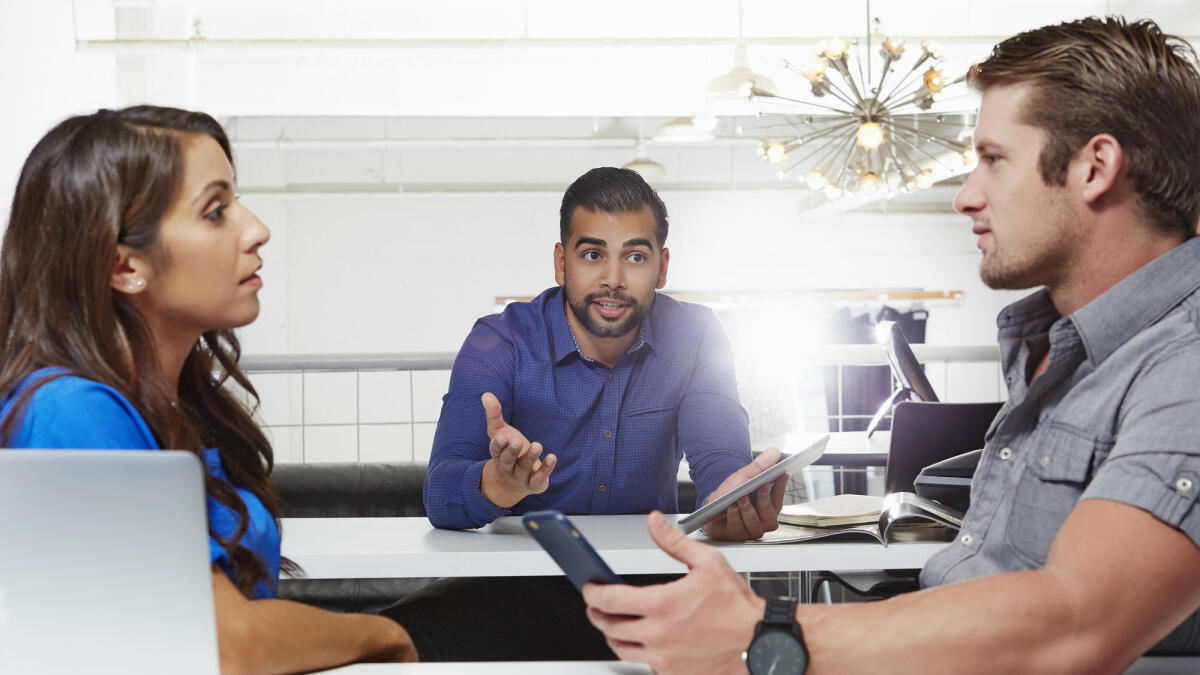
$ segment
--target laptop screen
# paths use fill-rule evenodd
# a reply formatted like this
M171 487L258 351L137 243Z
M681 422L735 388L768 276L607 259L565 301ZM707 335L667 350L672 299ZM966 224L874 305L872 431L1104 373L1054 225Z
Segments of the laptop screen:
M0 673L218 673L218 662L202 466L198 457L188 452L68 450L0 450Z

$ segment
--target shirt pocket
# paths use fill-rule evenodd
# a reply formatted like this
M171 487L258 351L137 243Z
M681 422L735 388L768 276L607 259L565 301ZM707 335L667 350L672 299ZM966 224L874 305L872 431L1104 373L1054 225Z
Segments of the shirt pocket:
M1024 466L1015 490L1006 529L1006 540L1017 556L1039 567L1044 565L1053 540L1090 480L1096 465L1111 449L1113 442L1100 439L1076 427L1050 422L1042 433L1034 436L1024 455Z

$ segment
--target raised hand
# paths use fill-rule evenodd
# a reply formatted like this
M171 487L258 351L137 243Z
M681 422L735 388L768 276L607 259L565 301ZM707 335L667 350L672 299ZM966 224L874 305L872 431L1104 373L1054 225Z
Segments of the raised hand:
M491 459L485 464L481 478L480 488L485 498L499 507L509 508L528 495L544 492L548 487L548 479L558 459L551 453L541 458L543 449L540 443L530 443L520 431L510 425L503 419L501 406L498 400L491 392L482 394L481 401L485 412Z

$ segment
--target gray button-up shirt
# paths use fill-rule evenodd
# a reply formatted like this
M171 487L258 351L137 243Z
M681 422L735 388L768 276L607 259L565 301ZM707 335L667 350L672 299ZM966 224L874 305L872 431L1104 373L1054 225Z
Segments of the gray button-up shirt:
M1074 313L1060 318L1044 289L1005 308L998 317L1002 364L1010 396L988 431L986 445L972 485L971 505L957 540L928 561L920 579L925 587L1003 572L1041 568L1059 528L1080 499L1101 498L1125 503L1146 511L1200 543L1200 329L1200 240L1196 237L1147 264ZM1152 651L1200 653L1200 616L1195 613ZM1049 348L1048 368L1029 385L1026 376Z

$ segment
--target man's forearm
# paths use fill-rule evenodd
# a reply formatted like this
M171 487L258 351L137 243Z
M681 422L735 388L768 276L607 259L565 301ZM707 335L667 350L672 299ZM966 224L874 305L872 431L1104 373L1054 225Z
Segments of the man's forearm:
M1126 655L1127 662L1111 652L1112 644L1098 644L1096 625L1103 617L1084 617L1085 605L1072 594L1070 580L1057 579L1055 572L1044 570L1014 572L956 583L874 603L845 605L801 605L796 612L810 650L811 674L871 672L910 673L1020 673L1119 672L1139 654Z

